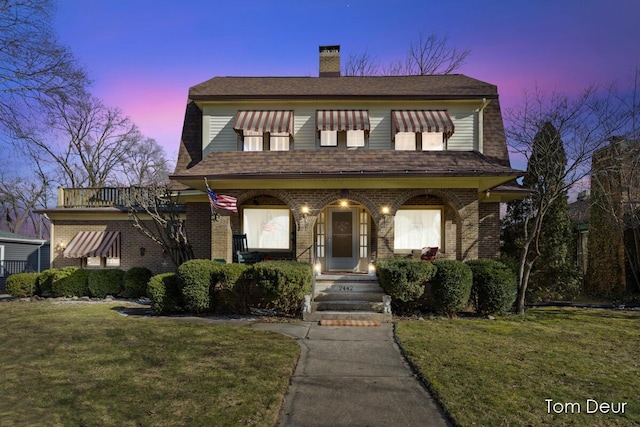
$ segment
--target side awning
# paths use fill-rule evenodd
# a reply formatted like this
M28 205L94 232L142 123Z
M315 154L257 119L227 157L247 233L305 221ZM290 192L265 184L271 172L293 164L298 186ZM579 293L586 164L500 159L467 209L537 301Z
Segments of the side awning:
M63 253L64 258L100 257L113 258L120 258L121 253L120 249L121 245L120 232L116 231L82 231L77 233L69 243Z
M370 127L369 114L368 110L316 110L316 122L318 131L337 131L360 130L370 131Z
M237 112L233 126L233 129L237 132L248 131L278 133L284 133L293 134L293 111L287 110L241 110Z
M447 110L392 110L392 117L394 128L394 133L401 132L442 132L447 139L454 133L454 124Z

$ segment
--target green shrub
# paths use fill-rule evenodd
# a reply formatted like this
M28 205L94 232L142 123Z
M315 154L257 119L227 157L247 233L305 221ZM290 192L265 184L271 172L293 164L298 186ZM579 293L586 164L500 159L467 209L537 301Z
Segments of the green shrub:
M469 301L472 283L472 274L471 270L468 266L461 262L453 260L440 260L433 263L438 268L432 282L431 291L435 310L449 316L454 316L456 312L465 308Z
M175 312L183 306L179 283L179 279L177 273L164 273L153 276L149 281L147 287L147 294L151 301L151 306L153 310L157 315Z
M436 268L432 263L414 259L404 258L386 258L377 260L375 263L376 272L381 286L387 295L391 296L395 309L399 311L410 310L416 307L420 298L424 295L426 283L433 277L436 272Z
M214 306L215 293L213 292L212 279L212 275L220 270L223 264L215 261L202 259L194 259L181 264L178 268L178 273L182 295L186 307L197 313L202 313L211 311Z
M40 273L36 281L36 293L41 296L47 296L53 294L52 286L54 281L57 269L49 269Z
M104 298L108 295L115 296L119 294L123 289L123 283L124 271L119 269L101 269L97 270L89 270L88 281L88 288L90 296L100 298Z
M473 277L473 283L471 293L471 300L477 314L483 315L498 314L503 314L510 310L517 296L517 284L516 277L512 270L499 261L488 259L469 260L465 263L471 268Z
M250 284L246 276L250 267L244 264L221 264L219 270L213 272L211 282L215 296L215 311L220 312L230 312L244 314L248 312L248 308L250 295Z
M88 296L88 270L77 268L79 267L66 267L55 270L52 282L52 291L55 297L59 297Z
M582 278L577 267L566 265L547 266L543 269L534 269L530 276L526 296L528 302L552 301L570 301L582 293Z
M285 314L293 314L297 313L301 306L304 299L304 295L310 294L312 289L312 268L310 264L293 261L264 261L253 265L251 270L255 283L261 294L273 308Z
M146 290L147 284L153 275L150 269L143 267L133 267L126 271L124 275L124 290L127 297L132 298L137 298L146 296Z
M16 273L7 277L5 287L7 293L14 297L24 298L25 297L30 297L34 295L36 291L36 282L39 275L38 273Z

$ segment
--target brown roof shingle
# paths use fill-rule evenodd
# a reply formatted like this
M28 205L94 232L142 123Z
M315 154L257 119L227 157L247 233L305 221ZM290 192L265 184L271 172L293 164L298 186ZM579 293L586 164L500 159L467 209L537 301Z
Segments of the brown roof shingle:
M461 74L451 74L449 75L346 77L215 77L190 88L189 95L192 100L204 100L248 98L291 98L302 97L339 99L359 97L377 98L446 99L497 98L497 86L474 79Z

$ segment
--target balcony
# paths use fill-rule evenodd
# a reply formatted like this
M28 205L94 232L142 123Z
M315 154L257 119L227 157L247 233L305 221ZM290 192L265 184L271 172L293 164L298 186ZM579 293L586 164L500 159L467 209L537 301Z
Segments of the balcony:
M148 204L154 200L157 189L146 187L102 187L98 188L58 188L58 208L97 208L114 207L121 208L136 205Z

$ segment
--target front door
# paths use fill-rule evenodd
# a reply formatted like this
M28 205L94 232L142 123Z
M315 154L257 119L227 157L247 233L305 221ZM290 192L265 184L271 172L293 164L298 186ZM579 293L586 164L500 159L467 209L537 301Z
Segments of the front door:
M358 264L357 249L357 209L353 208L328 208L327 247L327 268L330 270L342 270L353 271L357 269Z

